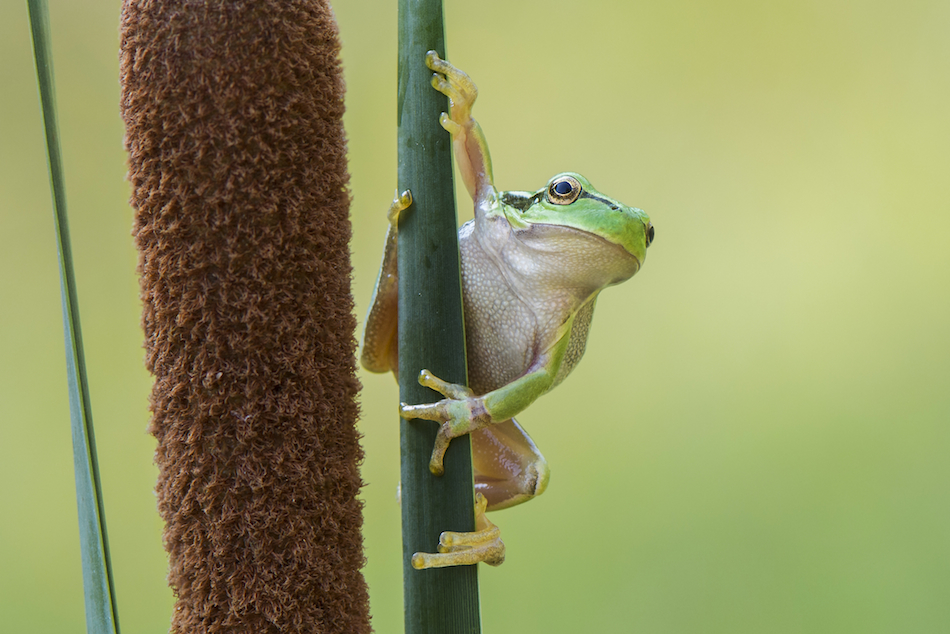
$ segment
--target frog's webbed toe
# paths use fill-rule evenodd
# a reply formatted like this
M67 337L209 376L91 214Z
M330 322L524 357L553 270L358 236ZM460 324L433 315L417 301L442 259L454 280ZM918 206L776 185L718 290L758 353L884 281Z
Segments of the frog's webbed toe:
M435 403L414 405L400 403L399 414L404 419L424 419L441 423L436 439L430 462L430 471L436 475L442 475L444 471L443 461L445 453L452 439L484 427L492 422L491 416L487 413L481 398L476 396L470 389L462 385L445 382L423 368L419 377L419 383L448 397Z
M440 118L440 123L444 129L454 135L458 135L463 125L470 125L471 110L478 94L477 86L468 75L448 62L441 59L435 51L428 51L425 59L427 66L436 73L432 76L431 84L435 89L451 99L451 117L447 114L443 113Z
M425 59L427 67L435 73L432 80L432 86L453 100L453 105L470 108L477 97L478 91L477 86L467 74L448 62L441 59L435 51L429 51L426 55Z
M396 226L397 224L400 213L408 208L412 203L412 196L410 190L404 190L401 194L396 190L393 200L387 212L387 218L392 226Z
M490 199L494 192L491 164L487 144L483 133L472 115L472 108L478 94L477 86L468 75L440 57L435 51L431 50L425 55L425 62L428 68L435 72L430 83L435 89L450 99L450 112L440 114L440 125L453 136L457 165L468 190L476 204L476 215L478 215L478 203Z
M481 562L494 566L500 565L505 560L505 547L500 537L500 529L486 518L487 499L482 495L476 494L475 506L476 520L476 532L458 532L446 531L440 534L439 553L426 553L418 552L413 555L411 561L412 566L417 569L435 568L462 565L471 565Z
M439 122L443 129L453 135L458 135L462 129L461 125L450 118L448 114L444 112L440 114Z

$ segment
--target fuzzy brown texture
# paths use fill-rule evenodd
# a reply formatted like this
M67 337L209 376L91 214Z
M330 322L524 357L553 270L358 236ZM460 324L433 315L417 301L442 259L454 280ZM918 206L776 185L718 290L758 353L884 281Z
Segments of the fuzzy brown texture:
M151 432L157 437L158 507L167 525L163 536L170 561L169 583L177 596L171 632L350 633L370 632L362 546L359 462L362 454L356 429L355 321L352 313L348 176L342 122L344 92L337 27L327 2L318 0L125 0L122 15L121 42L122 115L125 121L140 268L148 369L154 374Z

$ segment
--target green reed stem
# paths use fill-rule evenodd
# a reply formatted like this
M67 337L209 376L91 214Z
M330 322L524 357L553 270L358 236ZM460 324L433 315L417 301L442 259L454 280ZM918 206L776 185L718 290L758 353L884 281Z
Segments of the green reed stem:
M414 204L400 216L398 256L399 280L399 372L401 401L413 404L433 402L442 396L416 383L420 370L425 368L446 381L465 384L467 379L450 135L438 123L440 113L448 110L448 99L430 86L431 72L424 63L425 52L435 50L445 59L442 0L399 0L398 126L399 190L411 190ZM481 631L476 565L419 571L411 568L410 557L416 551L437 552L439 533L445 530L474 531L473 481L470 442L467 435L453 440L445 457L445 474L438 478L429 472L428 465L438 426L429 420L401 421L401 467L405 621L406 634L473 634Z
M58 248L68 384L83 575L87 634L118 634L119 630L104 511L96 454L91 408L84 360L77 295L68 228L63 170L56 113L48 10L46 0L27 0L34 55L45 134Z

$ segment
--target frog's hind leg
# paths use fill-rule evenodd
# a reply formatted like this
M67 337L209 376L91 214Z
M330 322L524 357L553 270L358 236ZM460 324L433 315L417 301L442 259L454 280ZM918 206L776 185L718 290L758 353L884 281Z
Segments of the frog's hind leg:
M443 532L440 537L439 553L414 553L411 562L413 567L419 569L461 565L471 565L482 561L495 567L504 561L505 547L500 537L500 529L487 519L484 512L509 507L526 501L542 493L547 486L549 475L547 463L529 436L513 418L499 423L476 430L471 435L476 497L476 530L472 532Z
M397 228L399 215L411 205L412 199L411 193L407 190L395 195L387 213L389 223L380 271L370 304L371 308L367 316L361 354L361 363L367 369L373 372L398 372L398 297Z
M476 494L475 499L476 531L472 532L456 532L446 531L440 534L439 553L430 553L416 552L411 559L412 566L417 569L423 569L462 565L472 565L483 562L496 567L505 561L505 547L500 537L500 530L484 516L488 503L484 495Z
M503 422L480 429L471 434L475 487L476 492L484 495L488 503L488 510L497 510L523 503L542 493L546 489L549 478L549 471L546 461L528 434L513 418Z

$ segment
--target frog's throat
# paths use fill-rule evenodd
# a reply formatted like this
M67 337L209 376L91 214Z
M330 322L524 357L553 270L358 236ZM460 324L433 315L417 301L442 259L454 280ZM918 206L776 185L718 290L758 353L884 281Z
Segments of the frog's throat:
M566 231L572 230L578 234L583 234L592 237L600 238L603 242L616 246L636 262L636 268L626 279L638 272L642 265L642 257L636 253L636 247L625 243L623 239L613 240L598 234L588 231L582 227L574 226L570 223L557 223L526 220L512 205L501 205L500 214L504 217L514 234L531 231L532 227L541 227L562 229ZM608 200L600 196L590 195L586 197Z
M638 272L642 264L641 260L621 243L610 240L603 236L566 225L547 223L527 223L525 228L512 227L514 237L527 246L536 247L537 244L547 242L551 233L559 233L574 236L577 242L581 243L588 240L596 244L600 244L604 250L612 252L611 259L614 265L608 268L616 269L616 273L608 279L602 280L600 288L620 283L630 278ZM590 244L582 250L591 254ZM546 232L548 236L542 237Z

